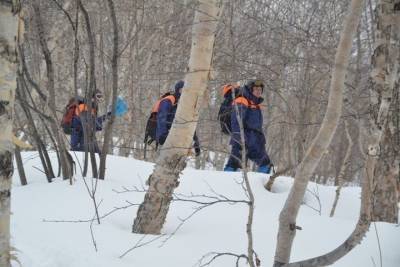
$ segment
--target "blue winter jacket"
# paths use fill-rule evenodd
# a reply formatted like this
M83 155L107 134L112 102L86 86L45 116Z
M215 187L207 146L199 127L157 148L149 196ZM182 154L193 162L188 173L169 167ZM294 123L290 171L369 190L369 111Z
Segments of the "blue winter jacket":
M169 99L163 99L160 103L157 115L157 121L156 138L158 142L162 144L165 140L171 127L172 123L174 119L177 108L177 107L176 103L178 99L175 95L175 101L174 105Z
M163 99L160 103L157 115L156 139L159 144L163 145L167 137L175 116L177 108L177 103L180 97L180 94L176 92L174 95L175 99L174 105L169 99ZM195 149L196 153L200 153L200 147L199 140L195 131L193 138L194 143L193 146Z
M262 127L263 123L263 118L261 110L258 105L263 102L263 98L258 98L253 95L248 87L244 86L242 89L242 97L235 98L234 105L238 106L239 115L242 119L244 129L246 148L247 146L249 150L258 146L264 146L266 142ZM231 142L230 140L231 145L236 145L240 144L240 127L237 118L235 108L234 108L231 114L231 125L232 129ZM249 105L246 105L243 100L243 96L247 100Z

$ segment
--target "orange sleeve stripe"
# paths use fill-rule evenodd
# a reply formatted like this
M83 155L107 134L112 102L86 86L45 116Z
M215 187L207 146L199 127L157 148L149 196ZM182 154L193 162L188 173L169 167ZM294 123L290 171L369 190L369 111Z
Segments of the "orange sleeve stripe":
M224 96L228 93L231 93L232 90L235 89L239 88L239 85L235 84L227 84L223 86L222 95L223 96Z
M86 104L82 103L83 104L79 104L75 110L75 114L78 116L79 116L81 112L86 111L88 111L88 108ZM93 107L91 113L94 114L96 113L96 111Z
M249 108L256 109L260 109L260 105L254 104L250 102L244 97L239 97L235 99L234 98L233 104L241 104Z
M224 96L233 89L233 86L229 84L228 84L224 86L223 87L223 96Z
M236 104L241 104L247 107L249 106L249 103L247 99L243 97L239 97L235 99L234 99L233 103Z
M84 104L79 104L75 109L75 113L78 117L80 114L82 110L83 112L84 106Z
M151 111L151 113L157 113L159 109L160 104L162 100L167 99L170 101L171 101L172 105L176 104L175 103L175 97L172 95L168 95L170 96L167 96L163 98L158 100L154 105Z
M175 96L171 95L168 96L167 95L164 99L163 97L163 100L166 99L170 100L173 106L174 104L175 106Z

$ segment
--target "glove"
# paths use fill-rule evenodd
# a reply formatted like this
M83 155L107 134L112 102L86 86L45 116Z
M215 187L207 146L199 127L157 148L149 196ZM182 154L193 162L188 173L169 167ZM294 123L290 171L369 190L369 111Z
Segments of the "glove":
M200 156L201 152L200 148L198 147L196 147L195 150L195 155L196 157Z

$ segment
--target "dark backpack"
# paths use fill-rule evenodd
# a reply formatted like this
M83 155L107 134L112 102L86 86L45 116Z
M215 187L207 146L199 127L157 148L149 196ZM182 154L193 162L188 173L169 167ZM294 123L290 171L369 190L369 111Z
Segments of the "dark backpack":
M72 131L72 120L75 115L75 111L78 105L84 102L83 101L81 98L77 97L71 97L69 101L65 108L65 110L62 118L61 125L62 128L64 133L68 135L71 135Z
M154 141L156 140L157 119L157 116L160 103L163 99L169 96L173 96L173 92L168 92L164 94L163 94L153 106L151 113L147 121L146 125L144 143L146 144L150 144Z
M231 115L233 108L232 103L233 99L234 99L241 95L240 93L240 89L238 86L230 85L232 84L228 84L223 86L223 93L224 99L220 106L218 114L218 119L220 123L222 133L229 135L230 135L231 131ZM232 95L232 90L234 90L233 94Z

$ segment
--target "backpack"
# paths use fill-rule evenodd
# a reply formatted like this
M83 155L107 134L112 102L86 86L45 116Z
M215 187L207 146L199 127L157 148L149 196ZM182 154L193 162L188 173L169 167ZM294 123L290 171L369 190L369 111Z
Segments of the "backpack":
M232 108L233 110L232 102L233 100L241 95L240 91L240 87L235 85L229 84L227 84L222 87L223 92L222 92L224 99L220 106L218 114L218 119L220 123L222 133L228 135L230 135L231 131L231 118ZM232 90L234 90L233 95L232 94Z
M145 131L145 136L144 141L145 145L150 144L154 141L156 140L157 119L157 116L159 108L160 102L164 99L169 96L174 96L172 92L167 92L161 96L153 106L151 113L147 121ZM173 103L174 105L175 103L175 97Z
M64 133L68 135L71 135L72 131L72 120L75 115L75 111L78 105L84 102L83 101L81 98L77 97L73 97L71 98L70 98L67 105L66 105L64 113L62 118L61 125L62 128Z

